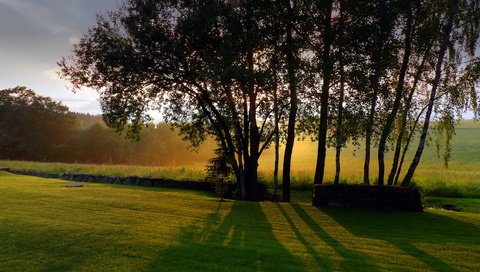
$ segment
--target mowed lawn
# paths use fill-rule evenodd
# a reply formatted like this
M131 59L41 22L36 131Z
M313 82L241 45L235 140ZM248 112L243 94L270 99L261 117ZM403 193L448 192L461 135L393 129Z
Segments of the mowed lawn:
M422 213L395 213L334 209L319 209L306 204L292 204L264 202L259 203L238 201L221 202L207 194L190 191L86 183L84 188L65 188L66 181L14 175L0 171L0 271L329 271L336 270L359 271L480 271L480 214L429 209Z

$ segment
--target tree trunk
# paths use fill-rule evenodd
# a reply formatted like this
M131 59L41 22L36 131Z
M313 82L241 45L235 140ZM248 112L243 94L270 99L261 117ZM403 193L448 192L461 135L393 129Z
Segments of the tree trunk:
M249 154L244 151L245 165L244 167L246 183L246 200L257 201L258 163L260 142L260 137L256 119L257 95L255 88L255 81L254 77L255 73L254 68L255 59L254 59L252 30L253 28L253 12L251 9L251 4L246 3L246 37L247 43L246 58L249 74L247 89L248 98L249 104L245 107L248 108L248 127L244 127L244 130L248 132L246 139L250 146L250 150Z
M278 123L276 123L275 134L275 153L274 172L274 180L273 197L275 201L277 200L278 182L279 162L279 136Z
M408 186L412 179L416 169L420 161L423 151L429 127L430 120L432 112L437 89L440 82L442 72L442 68L443 62L449 42L450 38L450 34L452 30L454 18L457 11L457 0L451 0L449 10L448 18L448 22L445 28L438 59L435 71L435 77L433 83L427 110L425 118L424 125L421 136L420 141L416 153L412 162L403 181L402 182L402 186Z
M416 128L419 122L419 120L426 108L425 106L417 116L411 129L406 141L405 146L403 150L398 169L396 169L395 177L394 181L394 185L397 185L400 174L402 169L406 154L409 148L409 146L413 137L413 136L415 133Z
M378 152L378 163L379 167L378 172L378 184L383 186L384 182L384 178L385 166L384 158L386 146L386 143L391 131L392 125L396 117L400 104L402 96L404 83L406 74L408 67L411 52L412 34L412 29L413 19L411 7L411 0L407 2L408 7L407 22L405 37L405 45L403 58L401 66L400 73L398 81L395 92L395 97L392 109L388 116L385 124L382 131L379 143Z
M317 159L314 180L314 184L322 184L324 177L326 153L326 140L328 116L328 103L330 83L333 70L333 61L331 58L331 48L334 38L331 22L333 0L326 0L326 15L323 24L324 28L323 47L322 58L323 68L322 66L323 74L323 80L320 99L321 106L320 116L319 135L318 142Z
M275 155L273 181L273 200L275 201L277 200L278 182L279 158L279 147L280 143L279 132L279 118L278 95L276 72L277 74L276 66L276 58L274 61L274 84L273 88L274 92L274 135L275 133L274 143Z
M247 196L245 200L253 201L257 201L258 199L257 183L258 177L258 158L251 157L250 156L245 163L245 174L247 187Z
M336 142L335 165L336 165L335 169L335 173L334 184L339 184L340 177L341 165L340 159L342 146L342 132L343 112L343 108L345 89L345 76L343 56L343 47L342 45L344 36L343 33L344 24L343 9L343 3L344 2L340 1L340 31L341 29L340 36L339 54L340 76L340 90L338 106L338 116L336 132Z
M384 69L385 63L382 55L385 54L384 42L387 39L390 32L386 27L388 26L385 21L387 19L386 12L387 9L385 0L380 1L379 14L379 23L380 32L375 35L379 35L375 38L376 44L379 48L373 52L372 56L375 67L373 75L370 79L372 89L373 89L369 114L366 126L365 160L364 163L364 184L370 184L370 178L369 174L370 168L371 146L377 103L381 85L380 81L381 77L381 73Z
M373 130L373 124L375 115L377 99L377 88L374 88L374 91L372 95L371 106L368 119L366 130L365 150L364 169L364 175L363 180L364 184L368 185L370 184L369 173L370 159L371 141Z
M403 110L401 123L398 137L397 138L395 150L392 165L388 179L388 184L390 185L394 184L396 186L398 179L397 169L401 170L401 166L403 163L404 155L402 155L402 160L399 167L399 161L402 143L406 128L407 122L407 116L409 111L411 107L411 103L417 86L422 74L426 60L431 49L433 42L432 38L432 43L428 46L424 54L421 62L418 68L414 78L414 83L405 103L404 110ZM410 141L410 135L407 142L406 147L407 149Z
M287 135L283 165L283 179L282 183L283 201L290 202L290 183L291 161L295 137L295 132L296 118L298 107L297 87L296 70L296 64L295 57L296 51L292 35L293 27L293 11L288 0L287 7L286 32L286 55L290 100L290 110L288 122Z

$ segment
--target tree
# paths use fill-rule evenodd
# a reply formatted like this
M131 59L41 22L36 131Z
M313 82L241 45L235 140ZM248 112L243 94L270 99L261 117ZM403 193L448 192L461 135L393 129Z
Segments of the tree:
M320 42L314 47L319 58L318 65L319 72L321 73L322 82L320 94L320 120L318 132L318 141L317 160L314 178L314 184L322 184L324 176L326 153L328 116L329 98L330 83L333 72L334 61L331 53L335 35L332 25L332 13L334 4L332 0L318 2L314 1L314 9L315 15L313 19L316 23L317 31L322 34L321 42Z
M50 98L37 95L34 91L25 87L18 86L13 88L0 90L0 157L6 159L13 159L44 161L58 160L67 161L71 161L71 153L73 144L76 138L76 134L79 128L79 123L75 116L69 112L67 107L58 102L54 101Z
M448 103L443 106L448 107L441 110L444 114L440 125L447 129L447 145L446 152L448 152L453 128L453 115L451 109L457 107L462 107L463 103L454 103L461 98L468 94L476 101L475 89L463 89L462 87L475 85L479 81L478 77L469 78L467 83L461 80L457 80L457 77L463 78L470 73L470 69L474 69L478 66L478 61L476 43L479 37L480 30L478 20L471 20L480 18L479 2L475 1L464 1L450 0L446 6L439 5L438 7L443 14L446 21L442 28L441 36L438 42L438 53L430 93L419 143L415 155L405 176L402 182L402 186L409 186L421 158L425 144L435 101L442 97ZM437 91L443 89L444 93L437 96ZM464 63L473 64L462 68ZM445 59L446 55L449 50L449 57ZM442 77L445 73L445 78L442 83ZM448 160L448 153L446 159Z
M385 155L396 137L394 160L388 178L388 185L394 184L400 173L405 153L420 121L425 121L419 143L424 145L431 116L440 115L439 132L445 133L445 142L449 145L458 109L478 107L476 90L479 74L479 64L476 44L479 34L479 2L474 0L444 2L425 0L386 0L364 1L336 0L309 1L227 0L187 1L125 0L121 8L97 19L97 23L74 47L73 56L60 60L61 76L71 82L75 90L85 86L100 90L102 107L107 125L135 139L150 120L146 112L150 109L161 110L165 119L177 129L184 140L197 147L209 137L213 138L234 174L242 199L255 200L257 196L258 163L263 151L275 143L276 154L274 186L276 195L278 175L278 153L280 138L285 136L285 151L283 165L283 200L290 201L290 170L295 137L305 132L318 140L317 158L314 183L323 184L327 144L336 146L336 168L335 183L339 183L341 147L349 140L357 144L360 138L365 139L364 184L370 184L371 149L378 144L379 185L384 185ZM411 179L423 149L420 145L406 180ZM459 11L451 17L448 8L456 5ZM430 98L421 94L424 88L431 88ZM450 21L452 26L445 39ZM448 159L448 147L444 157Z
M300 58L299 56L301 47L299 36L299 21L301 14L301 1L280 1L280 14L283 40L282 52L285 58L286 74L285 74L288 85L288 89L290 105L288 120L286 142L283 162L282 185L283 201L288 202L290 201L290 185L291 163L292 155L295 139L295 130L297 123L298 101L298 90L300 86L298 78L300 63Z
M404 45L403 52L398 79L395 89L395 95L393 104L382 130L379 142L378 151L378 162L379 166L378 173L378 185L384 185L384 179L385 165L384 158L388 135L390 135L391 129L397 114L403 94L403 89L405 82L406 74L409 66L412 44L414 21L412 0L407 0L405 4L405 14L406 20L404 28Z
M234 172L243 199L256 200L258 158L271 142L275 131L268 121L272 119L271 90L268 77L269 68L266 61L272 53L267 46L272 33L268 20L268 1L239 1L235 3L219 1L131 1L125 1L121 9L106 16L99 16L97 22L73 49L73 57L59 61L62 77L70 81L75 89L84 86L100 89L102 108L107 125L132 136L137 135L142 127L149 119L146 112L149 108L161 108L167 121L179 128L181 135L196 147L210 135L214 135Z

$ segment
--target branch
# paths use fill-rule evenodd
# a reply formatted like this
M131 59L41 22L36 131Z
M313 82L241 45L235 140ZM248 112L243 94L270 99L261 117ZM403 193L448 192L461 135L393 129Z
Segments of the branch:
M263 144L259 152L259 156L260 156L266 147L271 141L275 133L275 130L271 132L267 139Z

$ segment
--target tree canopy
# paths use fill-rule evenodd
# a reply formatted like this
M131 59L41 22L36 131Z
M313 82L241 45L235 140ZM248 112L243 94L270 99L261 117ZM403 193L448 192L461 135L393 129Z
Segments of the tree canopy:
M480 10L478 0L443 1L425 0L386 0L364 1L334 0L310 1L237 0L177 1L125 0L118 10L98 16L97 22L74 47L72 56L60 60L61 76L70 81L75 89L85 86L99 90L105 122L118 131L126 131L128 136L135 137L149 118L146 112L150 109L161 110L166 121L177 127L183 138L197 146L212 134L235 176L243 199L256 200L258 158L281 134L286 143L283 171L284 200L289 201L289 169L294 140L300 134L310 135L319 142L314 183L323 183L327 145L336 144L339 176L341 147L348 141L365 143L364 183L370 184L370 149L378 147L378 184L384 185L385 166L384 155L389 149L394 149L394 161L386 184L396 184L403 162L401 151L407 150L412 137L418 129L417 123L424 122L416 155L402 184L408 186L420 159L431 119L441 120L438 131L446 131L447 146L451 138L454 122L466 108L478 114L479 51L477 46L480 30Z

